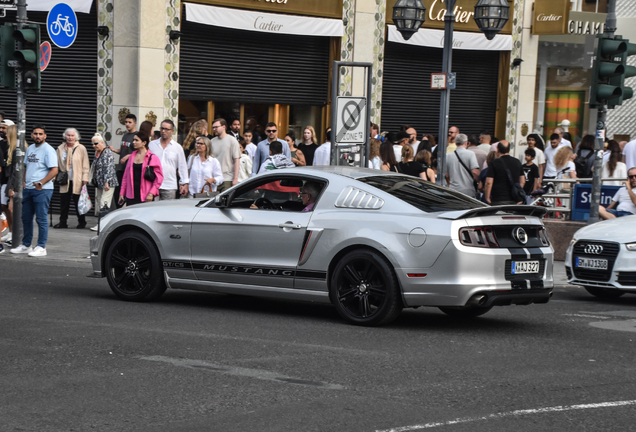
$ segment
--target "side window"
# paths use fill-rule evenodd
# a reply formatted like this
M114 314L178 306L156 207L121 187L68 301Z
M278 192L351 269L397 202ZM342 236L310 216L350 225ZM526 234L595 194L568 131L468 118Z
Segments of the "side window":
M230 204L230 208L247 208L255 210L268 210L289 211L296 212L313 210L313 205L324 187L324 183L300 179L302 178L290 178L287 177L273 180L270 178L265 182L252 183L250 187L239 189Z

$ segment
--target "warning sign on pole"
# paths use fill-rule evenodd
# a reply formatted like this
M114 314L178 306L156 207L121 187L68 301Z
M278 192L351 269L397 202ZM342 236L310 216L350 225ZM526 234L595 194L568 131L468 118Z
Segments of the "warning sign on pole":
M366 143L369 130L369 120L367 112L367 97L338 97L336 106L337 114L336 123L334 129L336 132L335 143L340 144L362 144Z

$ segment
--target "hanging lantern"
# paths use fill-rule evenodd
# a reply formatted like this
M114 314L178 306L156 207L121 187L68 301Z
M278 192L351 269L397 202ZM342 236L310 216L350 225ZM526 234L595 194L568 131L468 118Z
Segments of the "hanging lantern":
M507 0L479 0L475 7L475 14L474 18L479 28L485 35L488 40L492 40L497 33L501 31L508 21L510 12L510 7Z
M422 1L423 0L398 0L393 8L393 21L399 31L405 40L409 40L413 34L417 32L424 22L426 9Z

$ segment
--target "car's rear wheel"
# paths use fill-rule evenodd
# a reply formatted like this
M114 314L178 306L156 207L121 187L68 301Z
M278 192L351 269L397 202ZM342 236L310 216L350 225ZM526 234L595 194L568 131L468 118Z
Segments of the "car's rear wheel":
M347 321L357 325L374 326L386 324L392 321L400 314L402 307L398 282L391 266L382 256L371 250L354 250L343 256L336 265L332 273L330 284L331 298L339 314Z
M111 244L108 249L105 261L105 269L108 282L115 295L121 299L129 301L150 301L159 297L167 290L162 274L162 265L160 257L153 242L145 235L137 231L126 231L118 236Z
M491 310L492 306L487 307L471 306L466 307L438 307L441 311L450 316L457 318L474 318L483 315Z
M611 299L620 297L625 294L625 292L615 289L603 288L599 287L585 286L585 290L591 294L599 298L607 299Z

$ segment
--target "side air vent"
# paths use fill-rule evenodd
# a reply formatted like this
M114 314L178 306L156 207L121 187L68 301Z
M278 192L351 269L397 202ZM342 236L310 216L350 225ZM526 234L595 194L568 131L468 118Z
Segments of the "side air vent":
M343 190L336 201L335 206L339 208L363 209L376 210L382 208L384 204L384 200L376 196L356 188L349 186Z

